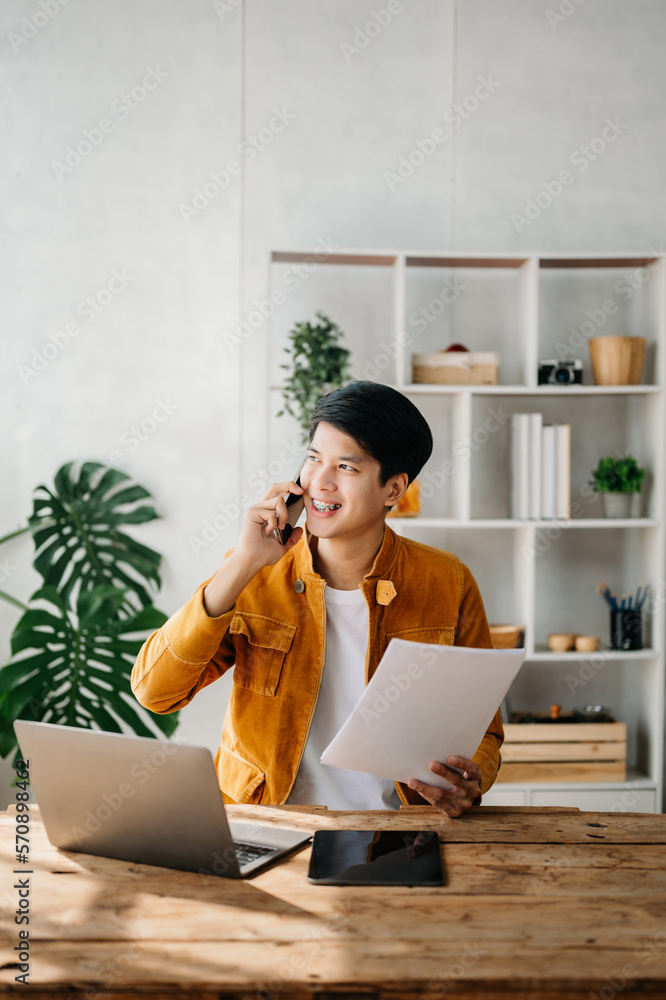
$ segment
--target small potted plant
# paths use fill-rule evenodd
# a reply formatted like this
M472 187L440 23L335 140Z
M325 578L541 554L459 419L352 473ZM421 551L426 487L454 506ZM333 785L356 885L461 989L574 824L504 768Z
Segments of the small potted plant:
M303 443L307 443L311 416L318 399L326 393L340 387L350 380L349 361L350 352L338 343L343 335L341 329L322 312L316 311L319 322L299 322L290 332L290 346L284 349L290 356L290 363L281 365L289 374L285 381L283 392L284 406L276 416L280 416L287 412L297 420L302 430Z
M645 471L639 467L635 458L629 455L618 458L611 456L600 459L597 468L592 473L592 478L589 482L601 496L604 515L608 517L630 517L633 494L641 492Z

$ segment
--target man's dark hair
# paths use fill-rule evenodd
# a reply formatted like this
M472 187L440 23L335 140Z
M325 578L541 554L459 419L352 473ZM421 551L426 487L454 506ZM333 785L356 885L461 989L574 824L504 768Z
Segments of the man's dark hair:
M383 487L392 476L406 471L410 484L431 455L433 443L430 427L416 406L403 394L387 385L368 381L355 381L323 396L316 404L309 427L309 443L311 443L319 422L326 422L353 438L365 452L380 463L380 482Z

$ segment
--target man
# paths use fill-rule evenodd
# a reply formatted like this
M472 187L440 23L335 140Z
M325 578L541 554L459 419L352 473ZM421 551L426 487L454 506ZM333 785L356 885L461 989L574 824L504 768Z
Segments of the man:
M247 510L237 544L214 575L142 647L132 673L132 691L143 706L157 713L174 711L189 703L198 691L234 667L234 682L215 765L224 801L248 803L319 803L338 809L387 809L405 803L432 804L450 817L461 816L495 781L504 731L497 712L472 760L456 757L430 762L430 769L454 785L451 791L413 779L408 785L318 763L320 755L354 707L392 636L432 643L488 647L492 646L482 600L472 575L455 555L398 537L385 523L386 512L399 500L432 453L432 436L426 420L404 395L382 384L358 381L324 396L317 404L310 427L310 441L299 481L274 484L261 501ZM290 492L304 496L307 527L295 529L284 547L273 532L287 523L285 496Z

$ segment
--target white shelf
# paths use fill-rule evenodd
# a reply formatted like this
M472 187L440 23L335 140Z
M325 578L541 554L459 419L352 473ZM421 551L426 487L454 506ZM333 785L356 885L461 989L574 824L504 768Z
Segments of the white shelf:
M494 786L495 789L537 789L544 790L569 789L578 791L601 790L611 791L624 790L629 786L638 788L653 789L659 784L656 780L633 768L628 768L625 782L618 781L598 782L557 782L553 781L543 782L502 782Z
M599 654L606 660L613 661L630 661L642 659L648 660L657 658L660 654L657 650L646 648L640 650L626 651L602 648L593 652L581 652L574 650L562 653L556 653L549 650L542 650L527 654L527 660L546 663L550 662L559 664L568 662L585 661Z
M522 384L480 385L449 385L418 383L408 383L404 385L394 384L392 387L408 395L442 395L467 393L473 395L546 396L613 395L642 395L657 394L661 392L661 386L652 385L609 386L593 385L552 386L546 385L528 387Z
M321 265L390 266L399 258L403 258L411 266L458 267L485 267L489 268L518 267L531 260L538 261L542 268L603 268L638 267L657 262L661 256L653 253L637 253L633 251L610 253L592 253L542 252L510 253L456 250L436 251L424 249L339 248L329 253L314 252L311 246L288 250L272 251L270 255L271 263L288 263L314 260Z
M404 385L395 384L391 387L407 395L452 395L463 394L484 396L485 395L533 396L539 395L556 396L605 395L644 395L659 394L662 387L654 385L619 386L578 385L566 386L544 386L528 387L524 385L490 385L482 386L409 383ZM282 392L284 384L272 384L268 387L271 391Z
M639 809L661 810L663 779L665 603L660 590L666 577L666 254L533 252L490 253L473 251L340 248L316 259L308 248L271 253L271 288L280 281L281 266L315 260L319 267L271 318L268 345L271 391L281 392L282 371L270 367L270 353L285 344L288 327L321 307L348 332L356 376L387 383L413 400L432 427L436 450L420 476L422 517L388 519L396 533L454 551L469 566L479 584L489 621L522 623L529 661L508 694L513 709L544 710L554 701L568 708L588 701L608 705L628 723L629 771L626 782L502 783L493 787L487 801L515 792L524 804L583 804L587 793L602 808L628 809L636 788L642 795ZM513 410L541 411L549 423L572 423L571 518L549 520L508 518L509 416ZM642 385L537 386L539 358L581 357L586 381L592 381L586 338L611 333L642 335L648 340ZM554 653L544 648L547 633L584 630L608 638L608 610L594 588L604 579L617 594L634 589L640 580L651 584L653 598L645 640L655 648L632 651L602 649L595 653ZM472 350L494 350L502 357L499 386L412 384L411 354L441 348L460 340ZM633 453L648 470L642 503L632 509L647 516L615 519L596 516L602 510L597 496L583 491L599 456L621 449ZM637 278L628 297L619 290L629 277ZM559 349L574 344L567 356ZM610 298L617 308L605 310Z
M389 517L388 522L401 528L411 526L429 528L454 528L519 529L530 525L537 529L546 529L552 527L562 528L564 530L586 528L610 529L615 528L647 528L662 526L662 519L641 517L629 518L578 518L537 520L506 518L489 519L473 518L466 520L450 518L430 518L418 517Z

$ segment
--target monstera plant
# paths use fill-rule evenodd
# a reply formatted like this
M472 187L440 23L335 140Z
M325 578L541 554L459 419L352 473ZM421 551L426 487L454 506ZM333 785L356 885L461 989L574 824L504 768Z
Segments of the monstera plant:
M147 490L120 471L95 462L84 462L76 472L72 461L62 466L55 476L53 489L43 485L36 487L32 513L25 528L7 535L0 543L30 530L36 549L33 565L44 580L26 605L1 591L0 596L25 610L11 635L11 660L0 669L0 756L7 756L16 745L12 724L17 718L119 732L129 729L141 736L172 735L178 724L177 713L158 716L139 707L130 690L130 671L146 635L163 624L167 616L153 606L150 588L160 589L160 555L122 530L122 526L147 522L158 517Z

